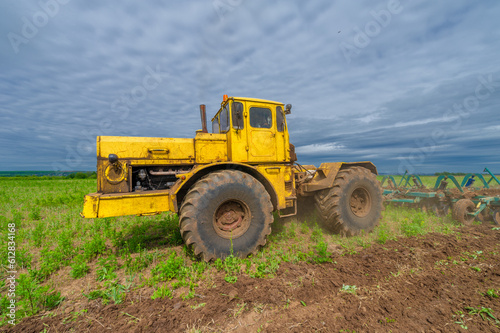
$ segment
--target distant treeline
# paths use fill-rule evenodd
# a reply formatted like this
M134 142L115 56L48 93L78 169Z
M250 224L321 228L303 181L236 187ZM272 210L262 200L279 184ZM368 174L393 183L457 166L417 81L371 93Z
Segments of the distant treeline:
M464 176L468 173L458 172L437 172L436 171L435 176L440 176L442 175L447 176L451 175L456 176Z
M0 171L0 177L19 177L28 178L59 179L63 178L68 179L96 179L97 175L95 171L66 171L62 172L52 171Z

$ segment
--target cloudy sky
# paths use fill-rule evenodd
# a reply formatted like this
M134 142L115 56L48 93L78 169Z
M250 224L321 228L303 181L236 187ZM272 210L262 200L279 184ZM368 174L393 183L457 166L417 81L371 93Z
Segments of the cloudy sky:
M198 104L206 104L210 117L218 108L223 94L269 99L293 104L292 114L288 118L291 140L297 148L300 163L318 165L322 162L372 160L383 173L453 171L481 171L486 166L500 174L500 52L500 1L373 1L207 0L185 1L3 0L0 6L0 170L95 170L95 135L192 137L200 125Z

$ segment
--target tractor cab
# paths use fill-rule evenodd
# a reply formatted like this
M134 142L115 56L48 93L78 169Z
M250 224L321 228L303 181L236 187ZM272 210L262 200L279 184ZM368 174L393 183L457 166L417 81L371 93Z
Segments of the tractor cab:
M290 146L285 114L290 114L291 108L290 103L285 108L283 103L253 98L230 97L225 94L219 110L212 119L212 133L225 134L228 147L228 160L236 162L257 163L267 162L272 163L290 163ZM203 133L206 129L204 107L201 106Z

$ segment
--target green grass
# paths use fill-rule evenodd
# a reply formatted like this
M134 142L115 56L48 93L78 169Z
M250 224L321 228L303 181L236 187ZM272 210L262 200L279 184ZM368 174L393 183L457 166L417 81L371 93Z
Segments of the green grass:
M18 309L17 320L51 309L77 297L101 300L104 304L125 302L130 292L141 288L149 289L151 298L173 298L188 299L193 298L199 285L210 286L214 272L224 272L225 283L238 283L239 276L244 275L254 278L273 279L282 263L306 262L315 265L336 265L331 254L349 256L376 243L381 244L404 237L417 237L429 232L451 233L457 226L450 216L439 218L432 214L404 208L386 207L380 225L371 233L348 238L330 234L319 226L314 215L297 220L280 220L276 218L267 245L257 254L244 259L231 256L224 261L218 260L209 264L196 260L190 250L184 248L178 226L177 215L168 213L147 217L128 216L124 217L87 220L80 217L84 194L95 192L96 179L29 177L0 178L0 236L4 238L0 243L1 280L5 280L8 264L8 249L6 235L9 225L15 224L16 259L19 285L17 292ZM0 287L0 325L5 324L8 301L7 287L4 282ZM61 294L69 285L73 285L76 292ZM87 286L82 292L79 280L84 278Z
M71 266L71 269L70 274L72 278L77 279L83 277L88 273L89 269L89 268L83 257L79 257L74 260L74 261Z

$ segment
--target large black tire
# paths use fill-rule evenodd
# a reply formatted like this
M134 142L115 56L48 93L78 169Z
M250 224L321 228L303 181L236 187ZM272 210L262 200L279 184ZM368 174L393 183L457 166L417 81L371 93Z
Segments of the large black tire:
M256 252L260 247L265 245L267 236L272 232L270 226L273 221L273 207L270 196L262 184L252 176L243 172L232 170L225 170L212 173L197 181L187 194L180 208L180 231L186 245L192 247L194 254L207 262L216 258L224 258L230 255L231 251L235 256L244 257Z
M473 201L469 199L461 199L457 201L453 207L452 214L454 219L464 225L472 225L473 222L475 218L467 213L473 213L475 209L475 205Z
M375 175L367 169L360 167L353 167L339 171L334 181L332 188L319 191L315 195L315 206L326 228L336 233L348 236L357 235L362 231L369 232L373 230L377 225L380 218L383 207L383 191L381 186Z

